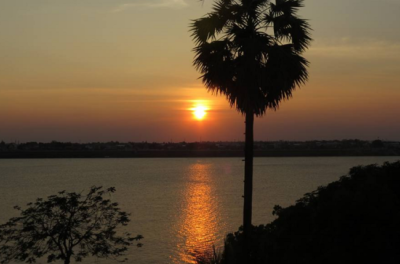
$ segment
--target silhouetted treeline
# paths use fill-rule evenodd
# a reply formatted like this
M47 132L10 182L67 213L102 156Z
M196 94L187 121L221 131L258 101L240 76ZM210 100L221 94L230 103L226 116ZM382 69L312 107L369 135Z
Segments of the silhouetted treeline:
M400 161L392 163L386 163L382 166L372 165L355 167L351 169L349 175L344 177L337 181L306 194L293 205L285 208L276 205L272 214L277 216L276 220L266 225L254 226L251 237L251 261L240 261L243 257L242 251L243 231L227 235L224 252L214 261L198 261L198 263L211 264L293 264L333 264L342 263L346 264L355 263L373 264L380 263L400 263Z
M80 158L127 157L239 157L243 156L244 142L185 142L173 143L169 142L165 143L149 142L129 142L125 143L116 141L108 142L79 143L63 142L53 141L49 143L33 142L19 143L14 142L8 143L0 141L0 158ZM255 156L261 157L276 156L360 156L400 155L400 142L394 141L386 141L376 140L372 141L352 140L335 140L331 141L259 141L255 142Z

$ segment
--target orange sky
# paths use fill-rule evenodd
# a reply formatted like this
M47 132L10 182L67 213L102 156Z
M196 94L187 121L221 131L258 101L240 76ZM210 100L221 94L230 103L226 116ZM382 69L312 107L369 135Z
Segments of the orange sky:
M194 44L191 39L189 29L190 20L200 17L208 11L213 1L207 1L204 5L194 0L117 0L59 1L37 0L2 0L0 4L0 117L0 141L95 141L154 141L243 140L243 117L233 109L223 97L209 94L198 79L199 75L192 66ZM255 140L296 140L356 138L370 140L378 138L388 140L400 140L400 86L400 3L394 0L380 0L350 1L306 0L301 16L310 19L314 41L304 56L311 62L309 83L295 92L293 98L282 103L278 112L267 111L266 116L256 119ZM190 110L198 100L203 101L210 107L206 117L200 121L195 119Z

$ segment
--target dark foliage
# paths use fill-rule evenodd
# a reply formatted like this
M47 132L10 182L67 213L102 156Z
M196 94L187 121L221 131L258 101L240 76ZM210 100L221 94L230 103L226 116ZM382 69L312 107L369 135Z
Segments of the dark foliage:
M267 108L277 109L282 100L290 98L294 89L305 83L308 78L307 67L309 62L301 56L311 42L309 23L297 15L298 9L303 6L303 0L218 0L214 5L212 12L202 18L195 20L192 25L192 35L196 43L194 65L202 74L202 81L210 91L225 95L231 104L240 112L244 114L248 111L258 116L263 115Z
M127 233L118 233L115 229L119 226L125 226L130 221L127 213L120 210L117 204L102 196L115 192L115 188L109 188L105 190L101 187L92 187L87 194L60 192L45 199L38 198L36 202L27 204L27 209L23 210L17 206L14 208L20 211L20 216L12 218L5 224L0 226L0 260L2 264L14 261L33 263L38 259L46 257L49 263L58 260L62 260L66 263L70 263L71 258L78 262L88 256L119 259L133 242L143 237L139 235L134 237Z
M374 165L355 167L350 170L349 176L343 177L339 180L306 195L294 205L286 208L276 206L273 213L279 217L270 224L253 227L251 243L251 263L285 264L294 263L299 264L362 263L400 263L400 162L386 163L382 166ZM242 253L243 234L241 230L228 236L222 263L241 263Z

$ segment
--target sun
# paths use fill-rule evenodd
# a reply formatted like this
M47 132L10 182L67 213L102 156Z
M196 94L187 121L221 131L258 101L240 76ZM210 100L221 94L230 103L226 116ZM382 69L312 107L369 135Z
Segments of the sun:
M205 106L199 105L191 109L193 112L194 117L199 120L205 119L203 118L205 117L207 112L206 111L208 110Z

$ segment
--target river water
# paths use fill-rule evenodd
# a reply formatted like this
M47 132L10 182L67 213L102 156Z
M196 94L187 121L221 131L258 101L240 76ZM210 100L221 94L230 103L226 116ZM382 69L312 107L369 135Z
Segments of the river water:
M243 177L244 165L241 158L173 158L169 159L38 159L0 160L0 224L11 217L16 216L15 205L23 206L39 197L45 197L56 193L61 190L81 192L87 190L92 186L116 187L117 191L110 197L113 201L118 202L122 210L131 213L131 221L126 229L133 234L140 234L145 237L142 248L132 247L127 253L128 263L146 264L157 263L175 264L186 263L193 263L195 253L210 249L214 245L220 247L226 234L237 230L242 220L242 211ZM253 224L266 224L273 220L272 210L274 205L288 206L292 204L304 194L338 179L347 174L349 169L354 166L400 160L400 157L303 157L299 158L255 158L254 167ZM90 258L84 263L111 263L114 261Z

